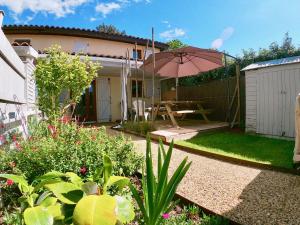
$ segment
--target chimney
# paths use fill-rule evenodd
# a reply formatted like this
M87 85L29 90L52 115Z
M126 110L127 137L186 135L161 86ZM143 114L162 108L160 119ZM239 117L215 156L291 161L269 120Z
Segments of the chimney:
M4 16L5 15L3 10L0 10L0 29L2 26Z

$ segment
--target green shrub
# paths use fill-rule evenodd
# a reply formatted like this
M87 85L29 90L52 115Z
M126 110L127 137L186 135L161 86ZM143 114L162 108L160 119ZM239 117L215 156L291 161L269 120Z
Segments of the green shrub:
M125 196L119 195L110 195L109 191L110 187L115 187L120 191L126 187L130 181L128 178L121 176L112 176L112 162L108 156L103 155L104 166L101 173L99 168L94 176L82 179L76 174L71 172L63 173L52 171L34 179L30 185L23 175L5 174L0 174L1 178L6 179L6 184L7 188L17 185L22 196L18 200L18 207L22 212L16 210L5 214L4 221L9 224L43 225L64 224L84 225L87 224L99 225L103 224L110 225L122 224L128 223L133 220L135 216L134 209L130 199ZM103 180L102 185L98 185L100 180Z
M131 131L140 134L144 135L148 134L148 133L156 130L155 126L150 122L138 122L140 123L134 122L128 122L123 125L125 131Z
M28 140L14 143L20 148L12 149L7 149L0 153L0 171L5 172L11 172L17 174L23 174L31 181L36 177L52 170L63 172L72 171L82 176L91 175L98 168L102 168L103 164L103 153L109 156L113 163L114 174L127 176L136 172L141 166L143 158L134 151L133 144L123 136L108 136L104 128L84 128L72 123L68 124L58 123L54 125L50 125L45 122L38 122L31 129L31 135Z

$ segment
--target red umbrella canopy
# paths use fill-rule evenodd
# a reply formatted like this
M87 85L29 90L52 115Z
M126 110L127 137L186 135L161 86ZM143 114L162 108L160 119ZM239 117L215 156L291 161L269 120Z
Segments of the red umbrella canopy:
M200 73L205 72L219 68L223 66L222 58L223 54L220 52L214 50L204 49L189 46L173 50L155 53L155 73L165 77L182 77L196 75ZM153 71L153 61L150 55L144 64L144 66L146 71L151 72Z

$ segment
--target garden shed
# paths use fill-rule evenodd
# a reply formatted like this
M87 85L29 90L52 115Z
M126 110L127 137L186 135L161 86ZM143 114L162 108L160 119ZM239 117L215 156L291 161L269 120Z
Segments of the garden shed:
M266 135L290 137L295 137L295 105L296 97L300 91L300 56L291 57L255 63L248 66L241 70L245 72L246 100L246 131L256 132L257 133Z

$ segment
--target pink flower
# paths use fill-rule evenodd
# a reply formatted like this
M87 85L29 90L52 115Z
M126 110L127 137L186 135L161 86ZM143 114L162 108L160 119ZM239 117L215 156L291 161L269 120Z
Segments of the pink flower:
M4 135L0 135L0 141L1 143L5 143L6 141L6 139Z
M83 176L84 175L87 173L87 168L84 166L80 168L80 172Z
M60 122L64 124L66 124L70 122L71 118L68 116L64 116L60 119L59 120Z
M162 215L163 219L169 219L170 218L170 214L166 213L165 213Z
M14 181L10 179L7 179L6 183L8 186L12 186L14 183Z
M13 134L12 139L14 142L17 141L17 137L18 136L14 135Z
M56 128L55 126L49 125L48 124L48 128L53 138L55 138L57 133Z
M22 148L18 142L16 140L15 145L16 149L21 150L22 150Z

